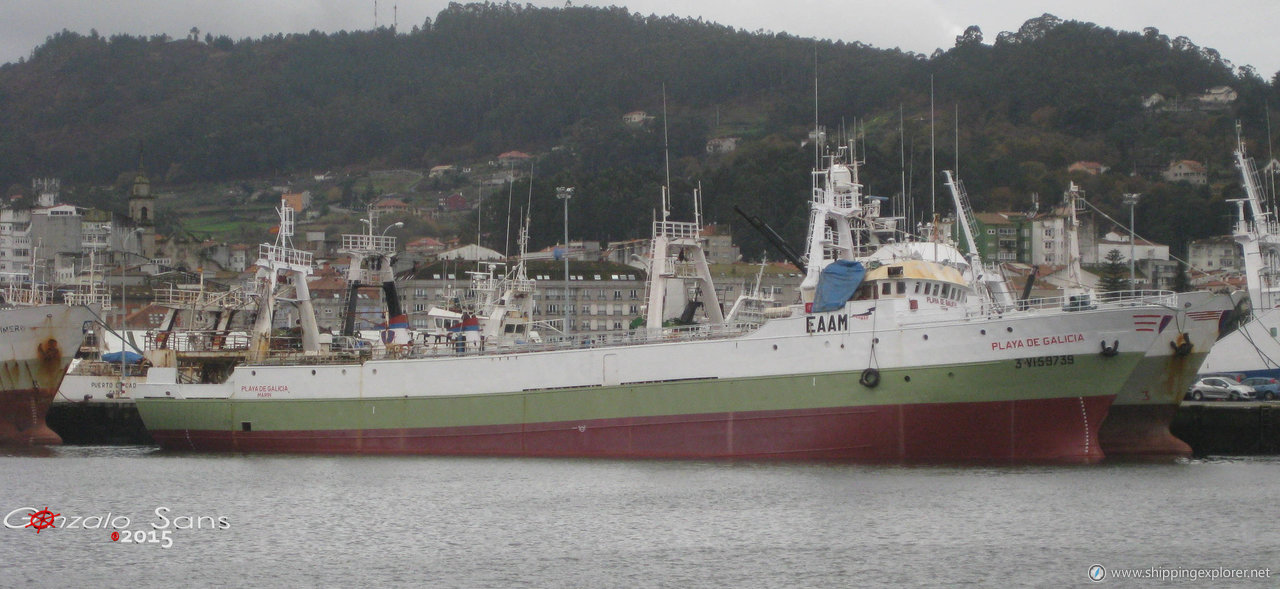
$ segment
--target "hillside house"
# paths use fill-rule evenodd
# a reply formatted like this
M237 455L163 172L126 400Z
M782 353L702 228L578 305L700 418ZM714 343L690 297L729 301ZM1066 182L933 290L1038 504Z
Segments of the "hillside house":
M374 203L371 208L379 214L392 214L396 213L405 214L412 214L414 210L412 206L397 198L383 198Z
M1190 160L1173 161L1161 174L1161 178L1169 182L1187 182L1193 185L1200 186L1207 184L1207 170L1204 165L1198 162Z
M731 264L739 261L741 257L739 248L733 242L731 227L727 225L719 225L714 223L704 227L701 231L703 249L708 263L714 263Z
M1228 86L1217 86L1207 90L1196 98L1202 105L1211 106L1224 106L1235 102L1238 98L1238 94L1235 90Z
M469 210L472 208L470 204L461 193L455 193L439 199L438 210L446 212L457 212Z
M432 237L422 237L405 244L405 252L428 255L435 254L445 250L446 244Z
M509 151L498 155L498 161L501 165L510 166L520 165L526 162L532 158L532 156L526 153L519 151Z
M1030 248L1031 223L1025 214L1005 212L977 212L974 217L978 233L975 237L982 260L992 262L1012 262L1029 260Z
M494 250L473 244L467 245L440 253L438 258L444 260L492 261L505 259L503 254Z
M1242 247L1230 236L1215 236L1191 241L1188 246L1188 262L1192 268L1205 271L1225 270L1231 272L1242 272L1244 267L1243 262Z
M1099 264L1104 262L1108 253L1113 250L1119 251L1122 260L1127 264L1130 256L1130 236L1126 230L1113 230L1097 241L1096 248L1096 259ZM1168 261L1170 258L1168 245L1148 241L1139 237L1133 243L1133 253L1134 259L1139 261L1146 260Z
M1085 161L1078 161L1071 164L1068 168L1068 173L1081 172L1091 175L1099 175L1106 172L1109 168L1097 162Z
M312 196L310 191L304 191L299 193L295 192L286 192L282 193L281 198L282 204L289 206L296 212L300 213L304 212L310 208L312 203Z
M644 110L639 110L626 113L622 118L625 125L632 126L641 126L650 120L654 119L654 117L649 115Z
M710 154L718 154L727 153L735 151L740 138L736 137L721 137L709 140L706 144L706 151Z

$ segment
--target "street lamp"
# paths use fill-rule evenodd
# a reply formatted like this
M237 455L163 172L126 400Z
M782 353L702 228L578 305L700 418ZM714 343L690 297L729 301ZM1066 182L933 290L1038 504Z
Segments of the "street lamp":
M404 226L404 221L399 221L390 225L383 229L382 235L385 236L387 231L392 228L399 228Z
M564 292L565 296L564 307L564 333L567 335L569 331L569 313L568 309L569 299L569 252L568 229L568 204L573 195L574 187L556 187L556 198L564 202L564 250L563 254L564 264Z
M1129 258L1130 266L1130 277L1131 289L1136 290L1135 254L1136 236L1134 229L1134 210L1140 199L1141 194L1137 193L1124 193L1122 202L1130 207L1130 254Z

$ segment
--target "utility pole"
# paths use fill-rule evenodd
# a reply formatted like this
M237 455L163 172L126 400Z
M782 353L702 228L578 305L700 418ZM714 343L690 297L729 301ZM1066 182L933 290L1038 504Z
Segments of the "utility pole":
M569 201L572 197L574 192L574 187L556 187L556 198L564 202L564 249L563 253L564 267L564 301L563 305L564 315L564 332L567 336L569 332L569 314L568 307L570 299L569 274L569 249L568 226L568 209Z
M1136 246L1136 234L1134 230L1134 210L1140 199L1141 194L1135 193L1124 193L1122 202L1130 207L1130 254L1129 258L1130 266L1130 278L1131 290L1137 290L1136 285L1136 277L1135 266L1136 260L1135 256Z

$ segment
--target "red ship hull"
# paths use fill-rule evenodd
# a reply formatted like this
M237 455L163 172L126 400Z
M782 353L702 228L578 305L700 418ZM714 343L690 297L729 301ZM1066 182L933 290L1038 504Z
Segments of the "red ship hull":
M51 391L43 389L0 390L0 444L19 445L53 445L60 444L62 440L55 432L46 425L45 419L56 390Z
M1016 401L869 406L601 419L563 422L424 428L258 431L154 430L150 433L162 447L173 450L351 454L409 454L651 458L828 459L868 461L1047 461L1094 462L1104 458L1097 434L1114 397L1099 396Z
M1172 434L1169 427L1178 409L1178 405L1166 404L1150 405L1113 405L1099 433L1099 438L1107 453L1114 455L1155 456L1190 456L1193 448Z

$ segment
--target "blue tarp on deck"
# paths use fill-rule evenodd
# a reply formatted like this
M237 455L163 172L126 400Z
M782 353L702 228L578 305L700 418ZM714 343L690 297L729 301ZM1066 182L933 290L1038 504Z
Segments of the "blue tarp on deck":
M821 271L813 305L812 312L828 312L843 309L846 301L852 297L864 278L866 271L861 262L845 260L836 260Z
M124 354L125 363L130 364L134 364L140 362L143 358L143 356L133 352L125 351L123 352L115 352L104 354L101 357L103 361L110 363L117 363L121 362L121 354Z

